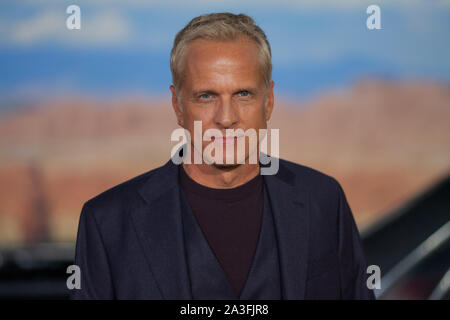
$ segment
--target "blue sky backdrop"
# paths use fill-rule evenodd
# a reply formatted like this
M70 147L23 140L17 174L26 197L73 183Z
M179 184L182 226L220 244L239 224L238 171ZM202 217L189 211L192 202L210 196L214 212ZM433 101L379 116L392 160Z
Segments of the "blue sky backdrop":
M224 11L250 14L267 34L272 47L274 69L273 74L277 92L294 97L309 97L329 88L344 87L362 78L374 77L398 80L407 79L450 82L450 1L416 0L405 1L325 0L294 1L234 0L219 1L203 0L180 1L118 0L46 0L13 0L0 2L0 103L77 94L100 97L114 97L124 95L154 95L169 94L168 87L171 83L169 56L174 36L193 17L204 13ZM81 30L67 30L66 25L66 9L71 3L81 7ZM381 7L381 30L367 30L366 25L366 9L372 3Z

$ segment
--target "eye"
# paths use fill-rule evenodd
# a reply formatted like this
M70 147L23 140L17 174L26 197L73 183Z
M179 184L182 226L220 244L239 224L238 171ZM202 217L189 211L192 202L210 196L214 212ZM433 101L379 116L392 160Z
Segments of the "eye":
M200 98L203 99L209 99L211 97L210 94L206 93L204 93L200 95Z
M250 93L248 91L244 90L242 91L239 92L239 93L241 97L245 97L249 96Z

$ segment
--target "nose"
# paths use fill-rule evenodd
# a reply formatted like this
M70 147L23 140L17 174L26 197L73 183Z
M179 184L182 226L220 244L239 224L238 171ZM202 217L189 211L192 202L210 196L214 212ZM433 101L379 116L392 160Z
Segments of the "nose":
M223 97L220 102L217 112L216 112L214 120L216 124L220 129L233 128L238 122L239 117L234 105L233 104L231 98Z

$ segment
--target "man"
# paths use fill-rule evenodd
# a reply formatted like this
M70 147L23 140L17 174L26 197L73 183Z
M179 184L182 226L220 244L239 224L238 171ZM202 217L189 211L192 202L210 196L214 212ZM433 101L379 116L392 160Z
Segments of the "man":
M366 286L366 265L358 232L341 186L335 179L310 168L282 160L274 175L261 175L262 165L249 159L260 152L259 145L256 150L241 131L266 129L274 104L271 56L270 46L264 33L251 18L242 14L220 13L196 17L176 36L170 59L173 83L170 87L173 107L179 124L192 138L195 134L195 121L200 121L202 144L195 144L190 138L177 155L184 157L182 163L170 160L163 166L127 181L86 202L82 210L77 239L75 263L81 268L81 289L71 291L71 298L79 299L373 299L373 294ZM237 149L238 141L244 141L245 148ZM210 144L214 146L214 152L206 152Z

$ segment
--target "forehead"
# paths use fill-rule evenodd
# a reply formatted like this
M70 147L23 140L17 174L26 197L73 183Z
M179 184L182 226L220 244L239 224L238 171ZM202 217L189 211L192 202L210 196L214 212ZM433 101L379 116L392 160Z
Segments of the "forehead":
M222 82L227 79L230 81L249 81L258 82L262 80L261 69L257 45L252 40L242 37L235 40L222 41L198 39L189 44L185 56L184 81L188 83L194 81L195 83L202 82L213 84L217 81Z
M256 43L249 38L243 36L232 40L227 40L219 41L221 40L198 39L191 42L187 47L186 59L207 58L212 59L219 56L227 56L244 59L247 58L253 59L257 57L258 53L258 49Z

